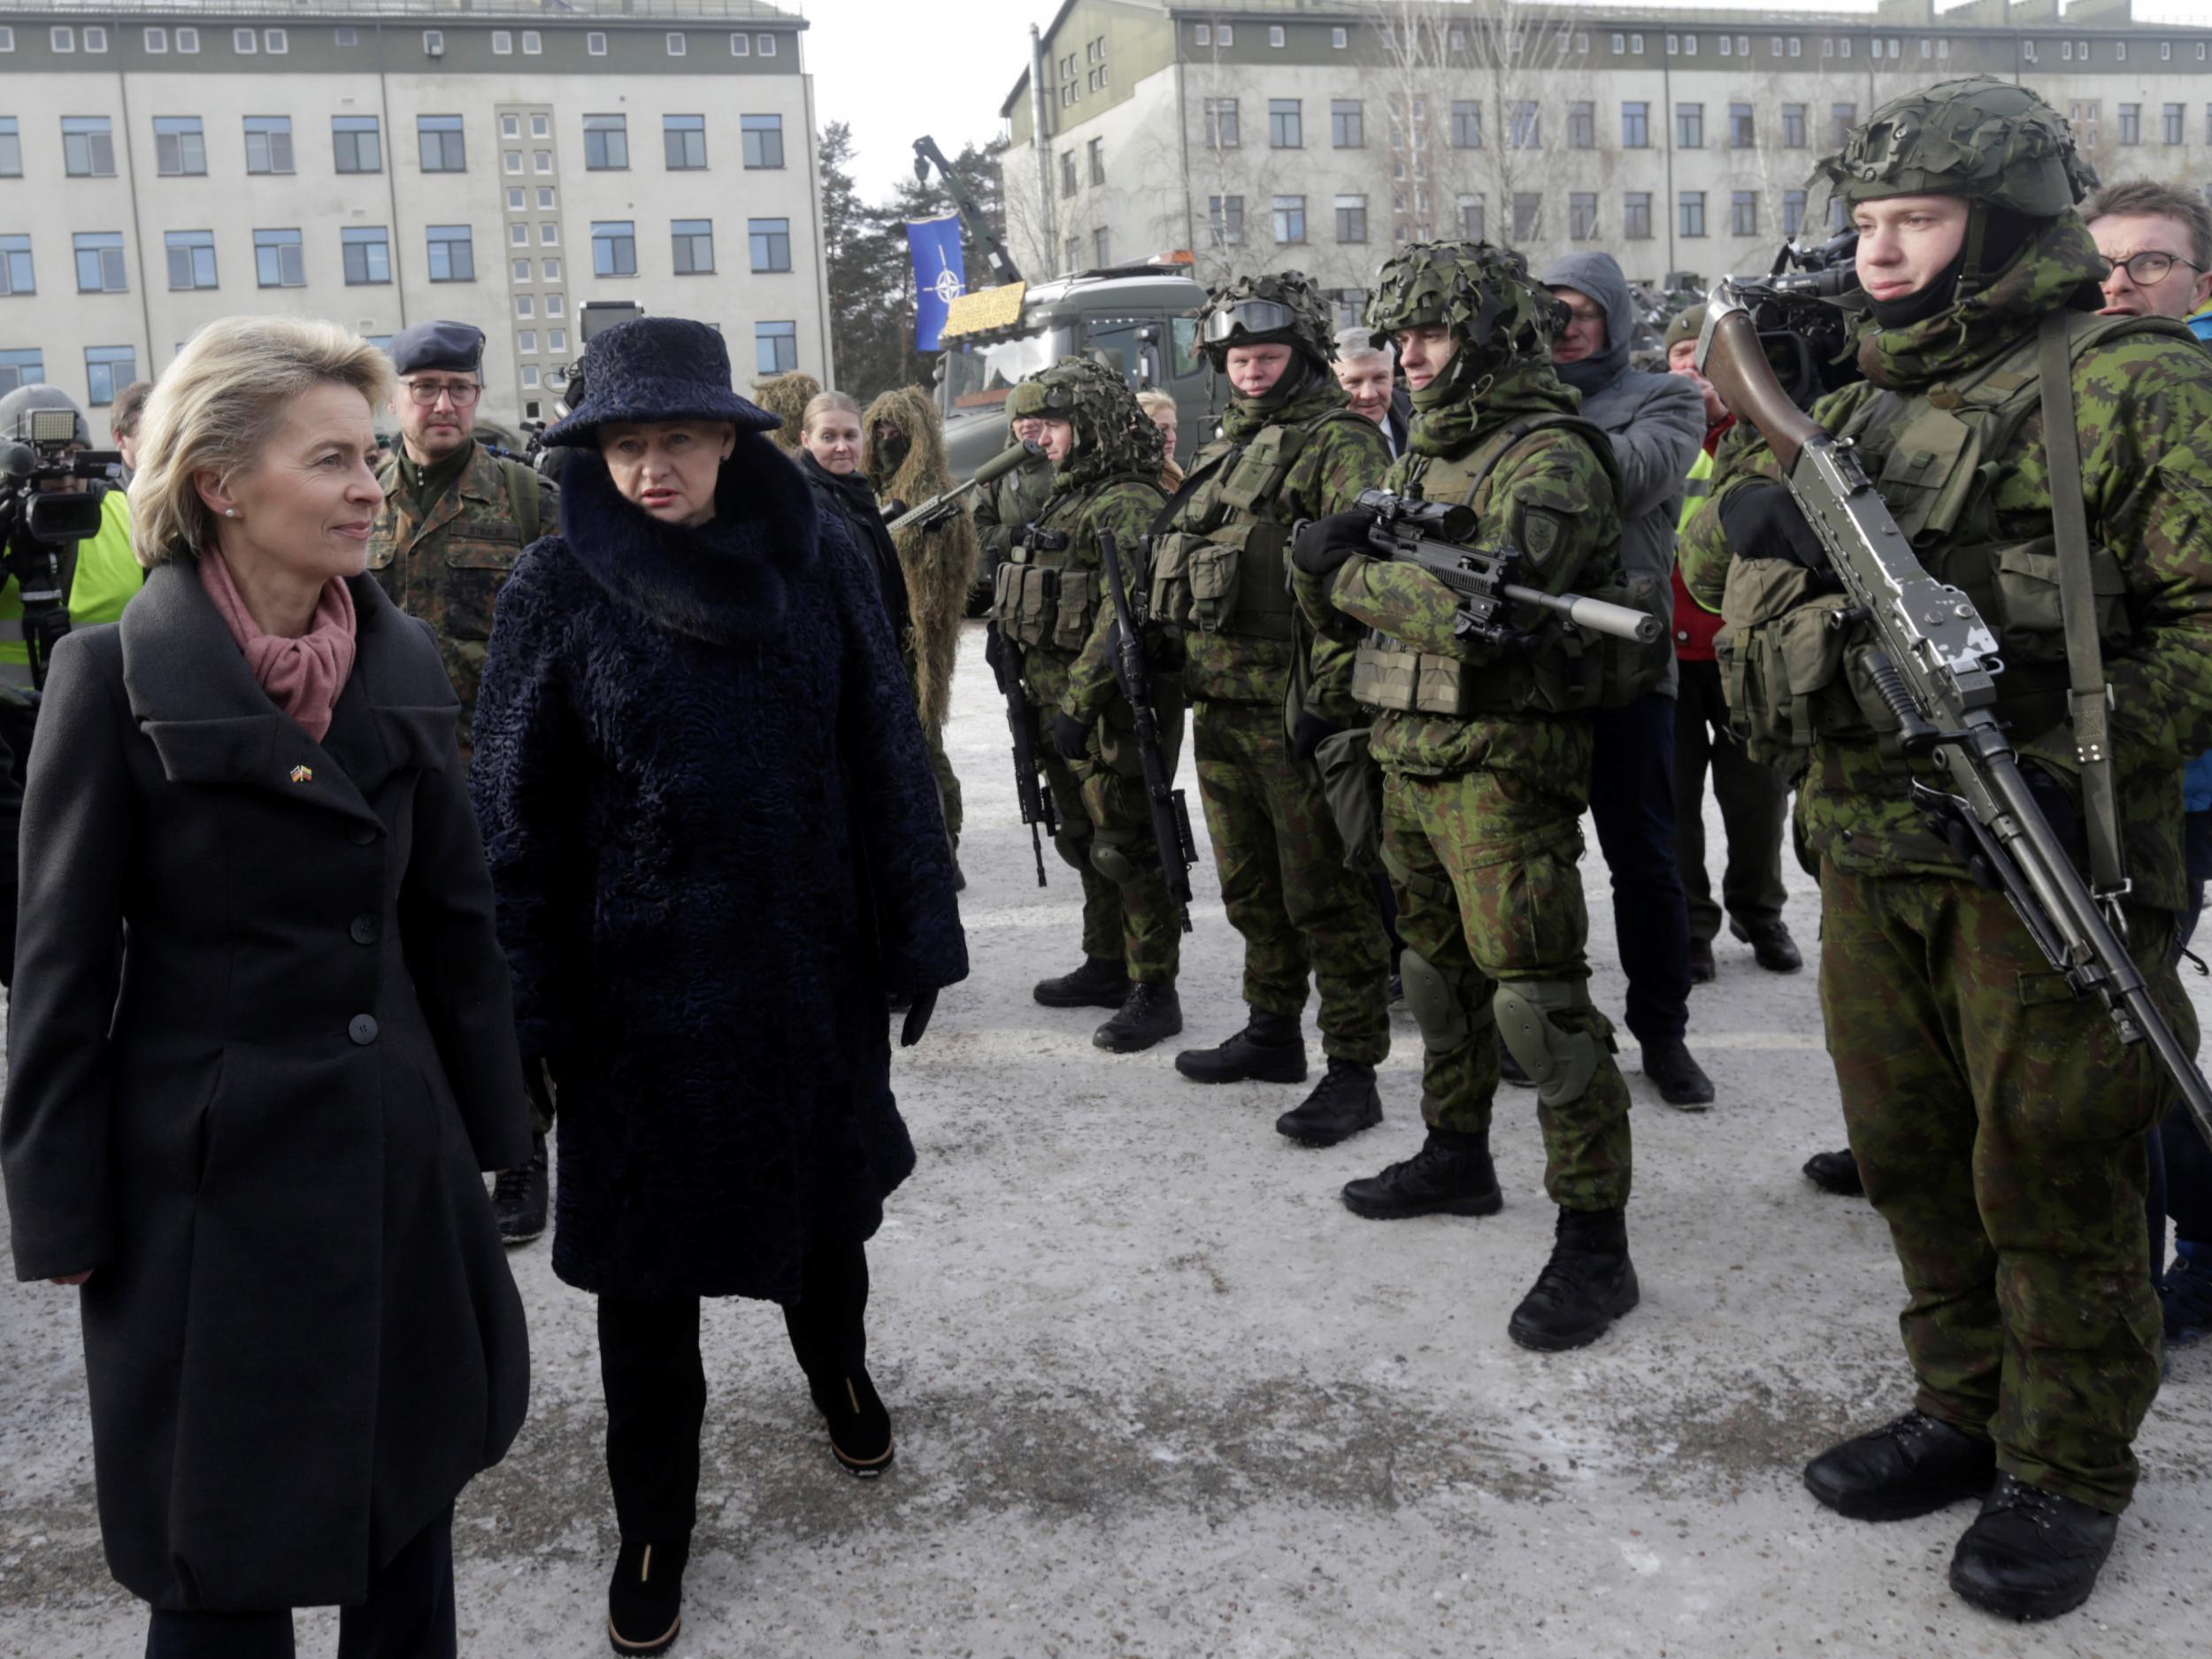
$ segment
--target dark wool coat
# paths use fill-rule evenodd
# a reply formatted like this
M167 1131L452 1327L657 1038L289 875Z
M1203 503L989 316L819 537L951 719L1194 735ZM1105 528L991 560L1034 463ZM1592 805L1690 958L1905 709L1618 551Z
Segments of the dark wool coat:
M564 472L562 532L528 550L500 597L479 705L472 783L494 873L524 1053L550 1057L558 1087L556 1273L583 1289L640 1300L721 1294L790 1301L812 1244L864 1240L880 1225L882 1199L910 1172L915 1154L888 1086L887 989L914 992L961 980L967 967L944 829L916 717L868 562L833 520L818 520L806 480L764 437L744 434L722 472L716 518L701 532L663 526L619 496L596 454L577 453Z
M110 1565L122 1585L159 1607L240 1609L361 1601L371 1574L507 1450L525 1415L528 1364L523 1316L480 1175L526 1156L529 1133L488 879L457 758L457 703L432 638L365 576L352 580L358 658L319 745L263 693L189 564L158 567L118 624L73 632L54 652L25 806L21 926L1 1141L18 1277L33 1279L95 1269L81 1294L101 1525Z

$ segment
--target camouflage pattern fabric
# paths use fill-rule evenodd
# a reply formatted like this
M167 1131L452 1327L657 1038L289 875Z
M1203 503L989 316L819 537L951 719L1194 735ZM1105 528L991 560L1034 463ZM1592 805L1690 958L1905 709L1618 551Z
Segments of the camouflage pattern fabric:
M1476 769L1446 778L1385 772L1382 846L1398 901L1397 929L1406 947L1438 968L1467 1021L1468 1036L1447 1051L1424 1050L1423 1113L1432 1127L1486 1135L1501 1075L1490 999L1497 983L1519 979L1586 984L1587 918L1578 865L1583 849L1578 820L1586 805L1592 740L1586 725L1564 726L1568 750L1548 775ZM1561 1029L1594 1035L1601 1053L1597 1071L1580 1097L1538 1110L1546 1149L1546 1192L1555 1205L1583 1210L1619 1208L1629 1198L1632 1163L1627 1085L1612 1060L1612 1025L1603 1014L1587 1005L1551 1017Z
M1283 733L1280 709L1249 703L1200 703L1194 711L1193 740L1200 791L1228 919L1244 941L1243 998L1253 1008L1294 1019L1302 1016L1311 979L1320 992L1318 1022L1325 1054L1374 1065L1388 1054L1388 946L1367 879L1345 869L1344 848L1327 803L1306 769L1294 761Z
M1889 1225L1909 1295L1900 1325L1925 1412L1996 1443L1999 1466L2025 1482L2116 1513L2128 1504L2138 1473L2131 1442L2160 1384L2160 1308L2152 1288L2144 1217L2145 1134L2157 1121L2170 1090L2145 1045L2124 1046L2100 1002L2072 998L2001 895L1942 878L1863 876L1827 862L1824 868L1820 995L1850 1139L1870 1199ZM2196 1025L2170 963L2170 913L2130 906L2133 952L2185 1047L2194 1047Z
M1023 466L975 492L972 518L979 549L978 580L987 582L1010 555L1021 528L1040 516L1053 490L1054 470L1048 462L1040 461Z
M558 531L558 493L553 485L518 463L493 457L479 444L467 468L424 518L418 519L396 457L388 458L377 474L386 499L369 542L368 570L400 610L430 625L461 706L457 738L465 764L472 751L473 711L497 595L524 548L511 490L534 488L539 492L539 534Z
M758 406L779 418L782 425L769 435L786 452L795 454L801 447L805 406L823 389L817 379L803 372L794 371L755 380L752 399Z

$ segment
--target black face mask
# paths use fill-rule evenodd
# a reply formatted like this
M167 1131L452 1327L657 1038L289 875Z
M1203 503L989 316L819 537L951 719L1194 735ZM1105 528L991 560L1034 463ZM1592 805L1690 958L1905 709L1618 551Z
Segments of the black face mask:
M1959 298L1958 285L1966 267L1968 250L1963 244L1959 252L1932 280L1909 294L1890 301L1869 300L1870 311L1883 330L1896 330L1923 321L1952 305ZM1994 206L1982 209L1982 249L1978 266L1982 285L2009 265L2044 222L2006 208ZM1970 222L1969 242L1973 234Z

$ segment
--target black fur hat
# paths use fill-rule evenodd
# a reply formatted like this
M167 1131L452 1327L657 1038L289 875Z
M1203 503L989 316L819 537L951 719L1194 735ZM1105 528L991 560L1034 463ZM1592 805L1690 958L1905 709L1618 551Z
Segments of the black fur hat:
M733 391L727 349L718 331L700 322L673 318L641 318L611 327L595 336L578 364L577 377L583 381L583 400L541 438L546 446L594 447L602 424L705 420L731 422L741 432L767 432L780 426L780 420Z

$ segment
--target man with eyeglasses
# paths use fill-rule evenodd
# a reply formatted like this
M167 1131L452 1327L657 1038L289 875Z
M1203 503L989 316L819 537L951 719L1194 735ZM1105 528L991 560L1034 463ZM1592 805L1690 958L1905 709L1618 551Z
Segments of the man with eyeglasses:
M557 491L529 466L490 453L473 435L481 388L482 332L470 324L428 320L397 334L389 348L398 378L390 408L400 426L398 443L377 472L387 499L371 541L368 568L396 605L432 627L460 704L458 740L465 766L471 750L472 715L497 594L524 549L541 533L557 528ZM543 1233L548 1209L547 1122L540 1119L528 1163L498 1176L493 1201L502 1238L510 1245L526 1244Z
M2187 320L2200 338L2212 339L2212 210L2195 191L2145 180L2131 180L2101 188L2084 206L2083 214L2099 251L2112 268L2103 282L2104 315L2161 316Z

